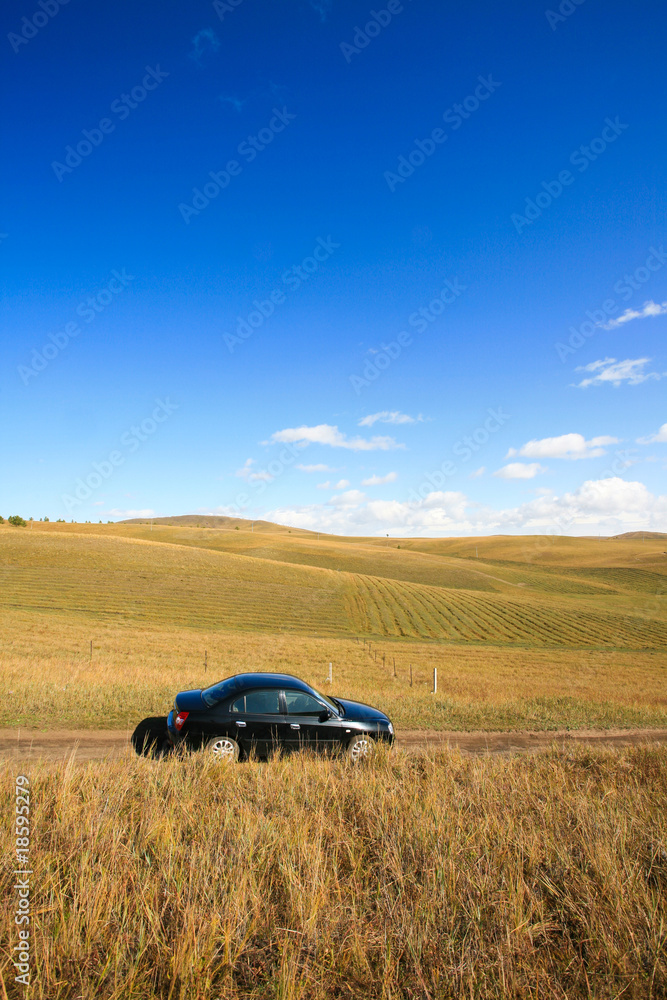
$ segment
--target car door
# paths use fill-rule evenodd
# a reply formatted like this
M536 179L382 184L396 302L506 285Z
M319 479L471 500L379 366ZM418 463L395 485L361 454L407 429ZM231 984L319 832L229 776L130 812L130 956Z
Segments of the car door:
M249 753L254 751L260 756L266 756L283 742L285 726L285 716L282 710L281 693L278 688L249 690L232 701L229 709L236 735L234 737L242 748Z
M341 723L323 703L308 693L298 689L284 689L286 708L286 737L287 745L290 750L308 748L321 752L329 752L339 746L341 738Z

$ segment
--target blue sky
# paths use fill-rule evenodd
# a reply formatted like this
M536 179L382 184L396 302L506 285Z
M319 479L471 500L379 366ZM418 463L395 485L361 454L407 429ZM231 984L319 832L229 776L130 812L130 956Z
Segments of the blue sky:
M506 532L612 533L641 528L667 529L667 413L665 405L667 306L664 7L656 2L450 3L416 0L369 5L357 0L297 0L286 6L259 0L105 6L14 1L4 11L4 209L0 220L4 311L0 400L3 462L0 513L82 521L203 511L233 513L346 534L446 535Z

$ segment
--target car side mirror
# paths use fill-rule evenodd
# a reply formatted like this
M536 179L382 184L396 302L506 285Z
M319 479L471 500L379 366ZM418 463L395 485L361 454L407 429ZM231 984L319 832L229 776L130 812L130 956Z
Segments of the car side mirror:
M325 722L329 720L332 716L332 712L328 709L323 709L320 715L320 721Z

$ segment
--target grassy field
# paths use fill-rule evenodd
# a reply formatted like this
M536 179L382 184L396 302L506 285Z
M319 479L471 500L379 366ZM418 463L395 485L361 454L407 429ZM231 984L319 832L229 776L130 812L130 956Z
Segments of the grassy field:
M135 757L84 766L31 764L33 838L31 848L33 911L37 916L33 948L33 981L29 989L15 985L7 947L0 954L3 997L36 1000L250 1000L323 1000L364 997L373 1000L468 998L659 998L667 995L667 841L667 747L612 751L582 749L511 758L470 758L382 753L362 767L299 756L260 764L216 766L196 755L186 761L152 761ZM1 940L13 943L14 878L8 865L2 869ZM2 815L13 809L13 775L2 769ZM1 824L0 841L5 859L12 855L9 824Z
M133 726L143 715L165 714L177 689L202 685L243 669L286 670L322 687L332 661L336 694L372 702L387 711L398 726L410 728L487 729L667 726L667 616L665 539L623 540L521 538L388 540L323 538L262 523L252 532L239 520L225 528L138 524L84 525L35 523L24 529L0 524L0 677L10 694L4 725L101 728ZM438 667L438 695L430 694L433 668Z
M623 750L554 750L523 756L466 758L457 754L381 752L361 766L304 756L218 768L202 755L156 761L132 755L86 764L31 761L32 979L27 990L13 981L15 889L11 863L2 866L0 996L30 1000L345 1000L444 1000L448 998L656 999L667 996L667 747L647 746ZM389 713L398 729L488 730L667 727L666 539L338 539L261 523L195 519L185 523L0 526L0 678L5 692L4 727L131 730L144 716L165 715L177 690L201 686L242 670L287 671L323 689L332 662L334 693L372 703ZM22 764L0 766L3 816L13 815L13 780ZM3 858L12 858L12 830L1 824Z

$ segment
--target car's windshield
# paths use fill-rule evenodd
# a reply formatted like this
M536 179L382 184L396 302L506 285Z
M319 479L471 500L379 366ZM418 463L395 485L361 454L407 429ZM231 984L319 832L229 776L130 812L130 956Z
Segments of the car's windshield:
M236 677L231 677L217 683L202 691L201 697L208 707L212 707L233 693L236 689L238 685L238 681Z
M325 702L338 715L343 715L344 711L342 705L338 701L327 696L314 689L312 689L318 698Z

